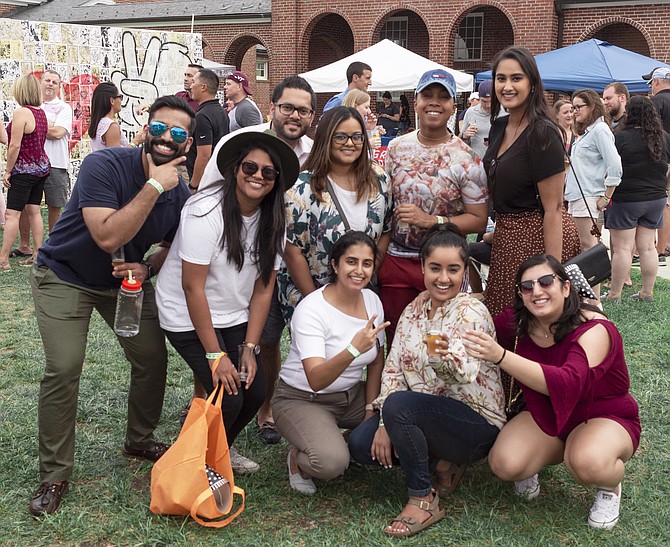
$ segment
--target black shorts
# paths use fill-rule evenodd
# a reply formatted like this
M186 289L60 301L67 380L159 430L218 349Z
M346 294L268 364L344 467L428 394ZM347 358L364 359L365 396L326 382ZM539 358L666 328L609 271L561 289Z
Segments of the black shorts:
M39 177L27 174L12 174L9 181L11 186L8 191L7 196L7 208L16 211L22 211L26 205L41 205L46 176Z

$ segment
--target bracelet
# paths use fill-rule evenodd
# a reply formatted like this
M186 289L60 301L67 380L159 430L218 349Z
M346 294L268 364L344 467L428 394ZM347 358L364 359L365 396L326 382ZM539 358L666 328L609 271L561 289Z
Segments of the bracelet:
M146 181L146 184L149 184L155 188L158 193L159 197L165 191L163 187L159 182L152 178L151 178Z
M358 358L361 354L350 342L346 347L346 348L353 357L354 359Z
M506 348L504 348L504 351L502 357L496 362L492 364L497 365L498 365L503 361L505 357L507 352Z
M441 224L440 225L445 223L445 221L443 217L439 215L436 215L437 219L437 224Z
M198 190L198 186L192 186L189 181L189 183L187 185L189 189L189 190L196 191Z
M373 411L374 409L372 403L367 403L369 404L366 404L364 409L366 412L369 411Z
M384 426L384 422L382 417L380 416L378 424L378 427L382 427Z
M220 357L223 357L227 355L227 353L223 351L219 352L207 352L205 355L206 359L211 360L215 360Z

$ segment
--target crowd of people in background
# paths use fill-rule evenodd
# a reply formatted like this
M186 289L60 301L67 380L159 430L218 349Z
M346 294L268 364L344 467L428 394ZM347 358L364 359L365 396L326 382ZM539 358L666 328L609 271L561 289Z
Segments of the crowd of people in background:
M610 529L619 521L625 465L638 448L641 432L637 405L631 394L621 335L603 312L598 286L590 300L582 298L561 264L599 242L593 222L610 230L613 279L603 302L619 303L633 263L640 263L642 287L631 299L652 304L655 276L668 251L670 136L670 70L659 67L646 76L653 97L631 96L624 85L613 81L602 94L582 89L549 105L533 55L514 45L497 54L490 77L468 98L469 108L456 116L457 85L445 69L428 70L416 83L412 106L403 92L396 103L388 90L373 110L369 92L374 68L356 61L347 68L347 87L317 112L316 95L305 79L291 75L274 88L265 122L245 73L236 70L224 77L225 107L219 97L220 80L215 72L191 63L184 71L184 90L146 106L147 124L129 140L117 120L125 98L111 81L94 89L89 130L92 152L85 158L68 202L67 140L72 128L72 110L58 98L61 77L53 71L19 77L12 90L18 106L7 129L0 127L0 143L9 145L3 183L7 191L0 270L10 270L10 256L27 265L46 362L38 400L40 485L31 498L30 511L35 517L56 512L68 490L74 464L78 388L92 310L113 324L117 288L129 270L144 286L140 334L118 338L132 367L124 454L156 462L170 446L153 438L162 410L167 371L166 338L193 371L193 392L180 417L183 425L193 398L206 398L219 384L225 391L223 416L234 472L254 473L261 465L232 447L238 434L253 421L264 443L287 441L288 485L300 494L315 495L318 485L345 472L351 460L374 468L402 467L409 500L383 530L388 536L408 538L445 517L439 498L453 494L469 465L488 457L489 468L527 501L539 496L541 469L563 462L576 481L597 491L587 520L592 527ZM469 256L476 251L477 261L490 264L483 296ZM282 364L279 342L288 325L292 345ZM42 196L49 209L49 237L43 245ZM383 167L373 160L383 136L388 149ZM121 249L124 258L113 266L110 255ZM467 244L477 233L482 244Z

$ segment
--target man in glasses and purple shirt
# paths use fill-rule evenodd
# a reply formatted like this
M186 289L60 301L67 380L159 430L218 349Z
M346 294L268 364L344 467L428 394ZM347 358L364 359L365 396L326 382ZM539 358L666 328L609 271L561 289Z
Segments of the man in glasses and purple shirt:
M261 132L271 129L282 140L292 147L301 165L307 158L312 148L313 140L306 135L313 121L316 104L316 97L309 83L299 76L291 76L286 78L273 89L270 106L270 122L242 128L222 138L213 151L200 183L201 189L221 179L222 175L218 168L216 159L219 151L225 142L234 135L240 132L253 131ZM268 444L278 443L281 438L274 425L270 403L281 364L280 349L280 341L285 324L280 310L276 287L275 292L266 324L260 341L252 341L260 346L261 359L264 367L266 390L265 401L258 414L258 424L260 437ZM234 462L230 459L234 470L237 465L243 467L245 462Z
M152 437L162 409L167 367L167 352L163 333L159 326L153 286L148 280L160 269L177 228L182 207L190 194L186 185L178 176L177 168L191 145L194 126L193 111L182 98L166 96L156 100L150 108L148 131L142 148L108 148L91 153L84 159L69 202L46 242L40 250L30 275L36 316L46 358L45 372L40 386L38 415L39 431L40 486L33 495L29 510L35 516L56 512L67 489L74 463L75 433L79 379L83 367L90 318L95 308L108 325L113 325L118 287L129 272L143 283L144 297L139 335L118 339L131 366L126 439L122 449L126 455L156 461L169 448ZM113 267L110 254L122 246L125 252L125 263ZM145 259L145 253L157 242L159 247Z

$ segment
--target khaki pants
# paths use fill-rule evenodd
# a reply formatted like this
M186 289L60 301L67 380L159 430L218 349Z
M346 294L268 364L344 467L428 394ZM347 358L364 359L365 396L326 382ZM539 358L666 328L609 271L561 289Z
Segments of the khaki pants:
M354 428L362 422L365 414L365 383L361 382L348 391L329 394L318 394L293 388L280 379L271 403L273 415L277 428L284 438L297 449L296 463L303 473L317 479L332 479L342 474L348 466L350 459L348 447L339 428Z
M113 327L117 290L97 291L64 282L50 269L33 265L31 272L31 284L38 326L42 338L46 360L44 376L40 385L38 417L39 425L40 480L56 482L70 479L74 462L76 413L80 377L83 366L90 319L95 308L108 325ZM118 339L131 366L126 443L134 448L148 447L161 413L166 380L167 354L164 335L159 326L154 290L150 282L143 284L144 296L140 332L134 337ZM103 392L107 386L101 385L99 389ZM119 366L110 362L109 367Z

